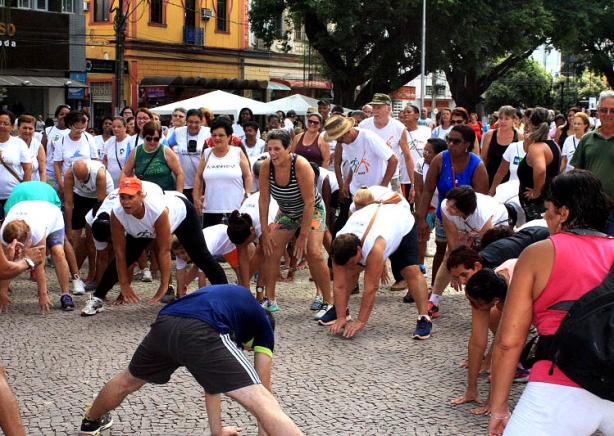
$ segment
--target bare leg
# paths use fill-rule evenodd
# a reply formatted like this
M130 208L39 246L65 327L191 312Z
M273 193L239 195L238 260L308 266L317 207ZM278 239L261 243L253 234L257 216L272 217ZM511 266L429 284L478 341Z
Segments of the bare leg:
M0 361L0 427L6 436L25 436L25 432L22 423L18 406L17 401L11 390L6 378L5 369Z
M97 265L96 258L97 252L94 243L93 238L90 227L86 225L85 238L85 244L87 253L88 263L88 269L87 282L95 281L97 274Z
M450 272L445 264L439 268L435 277L433 290L433 294L441 296L446 288L450 282ZM446 261L447 257L447 252L442 261L442 264Z
M67 237L65 237L64 242L64 251L66 260L68 264L69 269L72 276L79 275L79 270L78 266L75 252L72 245Z
M330 287L330 277L327 265L322 252L323 240L325 232L315 231L311 231L309 234L307 244L307 256L310 273L317 287L322 293L324 302L332 303L332 299Z
M278 230L271 230L271 236L276 244L274 251L271 256L265 256L263 264L263 271L260 273L264 275L265 289L266 296L271 300L275 300L275 289L277 277L279 270L279 262L288 242L289 242L294 234L294 231Z
M273 436L277 435L284 436L301 435L302 433L289 417L284 413L279 404L270 392L263 386L263 385L259 384L241 388L225 394L238 402L257 418L259 422L264 428L268 435Z
M118 407L123 401L127 395L140 389L146 382L132 376L126 368L105 385L99 393L87 414L87 418L93 420L98 420L106 413Z
M401 274L411 290L412 290L412 295L415 301L419 316L420 315L427 315L428 293L426 281L418 265L412 265L406 267L401 270Z
M61 289L62 294L66 294L69 293L69 267L66 256L64 251L65 247L60 244L51 247L51 254L53 262L55 266L55 270L59 285Z
M445 255L447 244L446 242L436 242L436 252L433 260L431 281L431 285L434 285L435 278L440 267L443 261Z

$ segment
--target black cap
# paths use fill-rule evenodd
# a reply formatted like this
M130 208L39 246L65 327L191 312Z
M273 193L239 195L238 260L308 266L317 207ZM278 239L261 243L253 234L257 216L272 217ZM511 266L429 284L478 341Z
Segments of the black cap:
M293 110L289 110L286 115L288 116L286 117L296 117L297 115L295 111Z
M318 106L319 105L321 105L330 106L330 102L328 100L324 99L317 101Z

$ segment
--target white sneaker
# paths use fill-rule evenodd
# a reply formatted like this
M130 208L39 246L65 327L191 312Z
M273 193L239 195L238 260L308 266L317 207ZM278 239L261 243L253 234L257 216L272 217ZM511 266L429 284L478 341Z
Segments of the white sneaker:
M142 276L141 281L144 282L152 282L153 278L152 279L152 274L149 268L144 268L142 271Z
M87 302L84 308L82 309L81 314L83 316L92 316L104 311L103 302L92 297L87 301Z
M77 275L75 275L73 279L73 295L84 295L86 291L85 289L85 285L81 278Z

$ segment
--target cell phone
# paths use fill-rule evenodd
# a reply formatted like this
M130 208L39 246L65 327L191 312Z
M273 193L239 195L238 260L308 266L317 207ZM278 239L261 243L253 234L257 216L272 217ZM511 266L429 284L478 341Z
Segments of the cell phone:
M195 153L197 148L197 141L192 139L188 141L188 143L187 148L189 153Z

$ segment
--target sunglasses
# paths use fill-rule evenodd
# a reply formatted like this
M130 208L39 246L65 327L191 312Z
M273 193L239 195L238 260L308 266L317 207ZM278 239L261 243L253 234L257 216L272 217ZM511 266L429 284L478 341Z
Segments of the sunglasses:
M599 108L599 112L604 115L609 113L610 114L614 115L614 108L605 108L601 107L603 108Z
M455 124L459 125L463 124L464 121L462 120L453 120L453 118L450 122L451 125L455 125Z
M144 137L145 141L150 142L154 141L153 142L157 143L159 142L161 138L160 137L146 136Z
M311 125L318 125L321 123L317 120L308 120L308 124Z
M456 138L447 138L446 142L449 144L459 145L460 144L466 141L462 140L464 139Z

